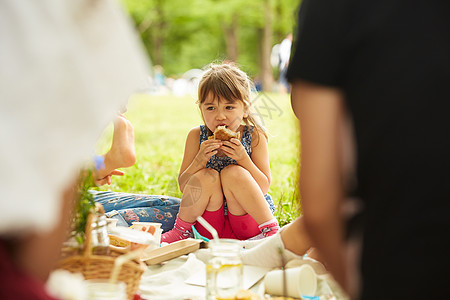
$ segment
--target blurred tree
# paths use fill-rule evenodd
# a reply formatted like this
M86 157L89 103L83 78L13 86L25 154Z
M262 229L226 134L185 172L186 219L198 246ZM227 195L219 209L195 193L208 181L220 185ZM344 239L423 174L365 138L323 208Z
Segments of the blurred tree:
M224 25L225 39L226 39L227 55L228 58L233 61L237 61L238 59L238 25L238 15L235 11L232 17L231 23L229 24Z
M272 46L272 40L273 30L272 26L273 20L273 9L272 0L264 0L263 5L263 12L264 20L263 25L260 36L261 36L260 41L260 74L262 83L262 87L264 91L272 91L273 81L272 68L270 62L270 57Z
M295 14L300 0L193 0L189 1L175 0L121 0L134 20L149 55L154 64L163 65L166 75L179 75L192 68L201 68L211 62L228 59L237 62L250 76L263 81L263 85L266 90L271 90L273 78L270 62L270 54L273 44L279 43L286 34L292 31L295 25Z

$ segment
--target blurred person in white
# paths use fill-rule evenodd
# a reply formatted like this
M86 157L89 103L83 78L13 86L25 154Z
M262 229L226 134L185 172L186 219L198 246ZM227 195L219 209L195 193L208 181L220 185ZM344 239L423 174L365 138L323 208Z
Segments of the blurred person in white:
M281 92L285 93L289 93L290 92L290 88L289 83L287 80L286 75L288 69L291 52L292 43L293 37L292 33L289 33L283 40L280 45L279 50L279 71L280 69L279 80L280 88Z
M46 293L43 284L56 262L61 243L66 237L70 206L73 202L75 181L80 168L91 155L95 143L108 123L112 120L131 94L146 83L147 63L131 25L115 0L84 0L76 1L54 0L32 1L3 0L0 4L0 141L0 202L0 299L54 299Z

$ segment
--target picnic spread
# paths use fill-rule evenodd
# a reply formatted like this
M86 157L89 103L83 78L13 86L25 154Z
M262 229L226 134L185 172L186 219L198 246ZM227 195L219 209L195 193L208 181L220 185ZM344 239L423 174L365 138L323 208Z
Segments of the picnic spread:
M322 264L309 258L302 258L288 262L283 270L275 270L268 267L244 265L239 257L239 251L247 251L239 248L234 257L230 257L229 251L214 253L213 244L218 249L224 250L225 240L216 240L207 242L202 239L189 238L169 244L160 245L160 223L137 222L130 227L115 226L115 222L108 222L109 251L96 254L92 245L98 237L97 224L92 225L94 217L89 216L86 228L86 240L81 252L69 254L60 261L59 267L74 274L82 275L82 282L80 286L85 286L87 299L103 299L109 292L117 299L199 299L222 299L221 293L229 299L270 299L277 296L286 296L286 299L311 299L315 300L334 299L348 299L324 268Z
M172 259L164 263L149 266L142 276L139 288L142 299L170 300L183 299L201 300L205 298L205 263L198 258L200 252L207 251L207 249L200 249L195 252ZM253 298L247 299L264 299L266 293L264 282L264 277L272 270L262 267L244 266L244 281L248 290L253 294ZM317 285L316 292L314 297L305 297L302 299L349 299L343 293L329 274L317 275Z

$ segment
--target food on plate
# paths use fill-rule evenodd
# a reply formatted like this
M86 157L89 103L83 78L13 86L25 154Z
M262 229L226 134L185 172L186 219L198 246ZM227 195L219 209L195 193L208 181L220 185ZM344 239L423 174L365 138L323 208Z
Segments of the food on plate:
M126 243L130 243L130 249L133 250L138 249L143 249L147 248L150 244L154 243L154 237L149 233L124 227L110 228L110 244L117 247L117 244L122 245ZM111 243L111 236L113 241Z
M141 230L145 232L147 232L153 235L155 233L156 229L154 226L150 225L147 227L143 226L143 228Z
M121 238L117 236L111 235L109 235L110 245L112 245L118 247L127 247L131 245L131 242Z
M129 228L134 229L141 230L139 231L147 232L153 235L156 231L156 227L152 225L136 225L134 224L129 227Z

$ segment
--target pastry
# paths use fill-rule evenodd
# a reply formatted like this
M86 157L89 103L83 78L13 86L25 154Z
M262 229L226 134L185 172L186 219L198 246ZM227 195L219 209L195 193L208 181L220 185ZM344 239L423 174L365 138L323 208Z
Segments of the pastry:
M224 125L220 126L218 126L214 132L213 137L215 139L224 141L228 141L232 138L235 138L240 139L240 132L235 132L229 129Z
M240 132L235 132L229 129L224 125L222 125L217 127L213 134L207 139L213 139L225 141L229 141L230 139L235 138L240 139ZM218 157L224 157L227 155L224 152L219 149L216 155Z

